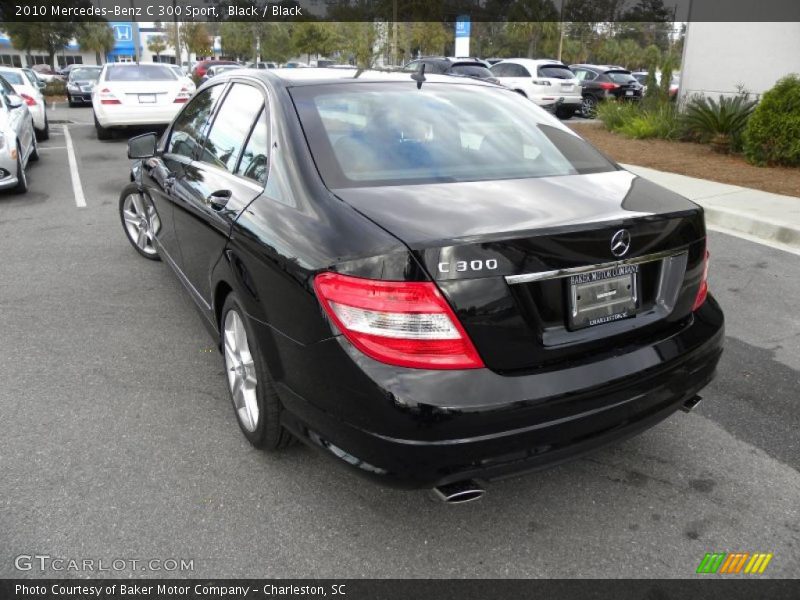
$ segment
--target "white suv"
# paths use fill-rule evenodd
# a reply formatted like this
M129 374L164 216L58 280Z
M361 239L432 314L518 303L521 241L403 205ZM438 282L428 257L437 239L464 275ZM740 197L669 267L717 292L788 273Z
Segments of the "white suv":
M493 65L490 70L499 79L502 84L522 94L540 106L554 112L559 118L568 119L580 108L582 101L582 89L576 76L565 64L549 59L505 59Z

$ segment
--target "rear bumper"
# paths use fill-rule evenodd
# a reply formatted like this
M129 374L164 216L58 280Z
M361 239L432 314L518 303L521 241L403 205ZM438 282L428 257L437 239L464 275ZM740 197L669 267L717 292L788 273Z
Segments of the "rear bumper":
M161 105L144 106L128 105L103 105L97 101L93 101L93 109L99 123L104 127L134 126L145 125L162 125L169 124L184 104L178 103L173 103Z
M534 95L530 96L531 100L542 108L553 109L558 105L568 106L578 109L582 102L582 95L578 92L573 94L567 95L552 94Z
M92 99L91 92L79 92L75 93L69 93L68 95L70 102L77 103L91 103Z
M673 337L608 360L543 373L504 377L485 369L444 373L393 368L368 361L339 339L318 344L337 345L366 372L376 385L372 397L363 397L345 372L339 371L336 389L322 386L332 402L341 404L322 406L279 381L279 392L285 408L283 422L296 436L366 475L394 487L415 488L431 487L468 478L493 479L550 466L640 432L672 414L713 379L722 350L724 322L721 310L711 297L689 325ZM316 357L329 364L337 362L331 354Z

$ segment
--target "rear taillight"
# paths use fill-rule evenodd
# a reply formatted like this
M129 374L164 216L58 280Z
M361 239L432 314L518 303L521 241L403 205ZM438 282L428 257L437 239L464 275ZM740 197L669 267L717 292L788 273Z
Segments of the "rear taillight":
M106 105L112 105L121 104L120 100L118 100L108 88L103 88L99 93L101 104Z
M620 86L619 84L607 82L601 82L599 85L601 89L607 90L611 90L619 88Z
M29 95L22 93L24 94L20 94L20 95L28 106L35 106L37 103L35 99Z
M174 103L184 103L188 101L191 97L191 93L188 88L183 86L175 98Z
M431 369L464 369L483 368L484 364L457 318L437 287L431 282L401 282L364 279L327 272L317 276L314 281L315 291L325 311L344 335L357 349L377 361L403 367Z
M703 270L701 282L693 306L692 311L695 311L699 309L707 299L708 291L708 276L709 260L710 254L706 249L703 260Z

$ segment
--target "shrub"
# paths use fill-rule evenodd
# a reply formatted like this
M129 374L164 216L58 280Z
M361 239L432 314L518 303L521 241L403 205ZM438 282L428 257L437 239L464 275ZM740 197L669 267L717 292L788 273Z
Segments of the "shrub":
M630 102L605 101L599 104L597 108L597 117L609 131L618 131L623 124L633 118L638 112L638 107Z
M44 96L65 96L67 92L66 89L66 83L61 80L56 79L52 81L47 83L42 91Z
M800 166L800 76L790 75L781 80L771 89L764 94L748 123L744 133L744 152L748 161L759 165L772 164L790 166Z
M635 139L645 139L649 138L672 139L679 137L680 131L680 124L676 108L670 102L651 107L641 107L638 113L618 128L620 134Z
M711 143L715 150L722 152L741 149L743 131L756 105L755 100L750 100L747 94L740 94L735 96L726 97L720 96L718 100L702 96L696 96L687 103L683 121L688 133L698 141Z

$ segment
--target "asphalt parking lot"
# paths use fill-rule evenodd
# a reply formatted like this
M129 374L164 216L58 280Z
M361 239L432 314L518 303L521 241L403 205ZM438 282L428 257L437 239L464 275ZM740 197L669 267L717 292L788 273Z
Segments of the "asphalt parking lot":
M546 471L490 484L481 502L449 507L429 500L427 492L403 492L374 486L303 446L273 456L251 448L240 433L226 391L221 360L189 298L165 264L142 260L125 240L117 212L118 193L129 179L125 137L99 143L91 126L91 108L59 109L49 113L52 120L66 120L77 169L70 169L67 135L59 124L29 172L30 192L23 196L0 194L0 332L0 577L104 575L230 577L691 577L706 552L769 552L775 555L763 576L800 577L800 312L800 262L798 256L718 233L710 233L711 289L727 313L727 340L718 378L704 393L704 402L691 414L678 413L642 435L579 460ZM194 571L77 573L14 569L16 556L36 553L70 559L191 559Z

